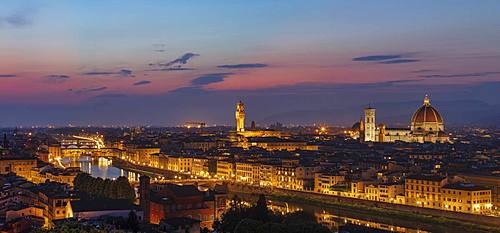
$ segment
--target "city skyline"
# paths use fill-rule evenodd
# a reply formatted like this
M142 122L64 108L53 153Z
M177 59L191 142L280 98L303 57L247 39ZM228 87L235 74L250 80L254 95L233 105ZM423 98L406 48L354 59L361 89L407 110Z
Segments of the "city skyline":
M480 5L470 1L425 1L398 3L391 1L364 2L316 1L305 3L300 1L282 2L275 1L231 2L164 2L80 1L57 3L46 1L4 1L0 10L0 127L26 125L142 125L173 126L188 121L202 121L212 124L232 125L234 104L241 99L247 105L248 119L261 124L276 122L299 124L328 123L348 126L358 120L363 108L370 103L386 113L379 117L384 121L405 124L425 94L429 94L450 125L471 124L496 124L500 118L500 71L498 67L500 63L500 16L496 13L500 5L497 1L483 1Z

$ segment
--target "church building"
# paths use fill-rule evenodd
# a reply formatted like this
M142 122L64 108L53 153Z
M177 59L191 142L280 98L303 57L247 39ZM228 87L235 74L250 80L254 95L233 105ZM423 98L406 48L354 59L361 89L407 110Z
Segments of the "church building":
M411 123L410 128L390 128L383 124L376 125L375 117L376 115L376 109L370 106L364 110L364 118L361 119L359 123L359 139L363 142L396 142L396 141L424 143L424 142L439 143L449 142L449 137L444 131L444 124L443 119L437 109L431 106L429 97L426 95L424 99L423 105L416 110L411 119Z

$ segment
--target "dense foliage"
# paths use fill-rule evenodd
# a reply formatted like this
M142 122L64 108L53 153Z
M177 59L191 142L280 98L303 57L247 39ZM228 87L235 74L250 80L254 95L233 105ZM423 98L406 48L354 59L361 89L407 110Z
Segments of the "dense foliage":
M74 188L78 191L83 195L89 198L94 199L100 198L109 199L123 199L134 200L134 189L130 184L127 178L122 176L117 178L116 180L105 179L99 178L95 178L86 173L80 173L75 177L74 182Z
M104 230L100 230L93 226L89 225L85 225L75 221L71 222L68 222L58 225L51 229L38 229L33 233L104 233L109 231Z
M250 207L246 207L241 204L241 200L236 196L232 201L229 209L223 216L221 222L217 222L213 225L217 232L246 233L308 233L312 232L319 233L330 233L331 231L327 228L317 223L315 217L302 212L296 212L284 215L272 213L267 207L267 203L264 195L261 195L255 206Z
M109 216L102 217L95 221L87 222L74 221L72 220L57 224L57 225L50 229L38 229L32 232L37 233L103 233L107 232L120 233L131 232L138 233L141 227L136 214L134 211L130 211L128 217L128 218Z

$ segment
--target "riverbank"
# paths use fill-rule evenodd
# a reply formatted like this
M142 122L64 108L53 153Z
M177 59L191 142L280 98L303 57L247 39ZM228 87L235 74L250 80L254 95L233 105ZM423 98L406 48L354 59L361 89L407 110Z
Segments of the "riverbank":
M401 206L396 205L389 209L390 205L376 205L379 203L371 203L371 205L353 200L346 201L341 198L337 198L333 196L319 194L277 189L272 190L245 186L240 185L228 184L228 190L230 194L243 195L253 195L264 194L268 196L270 200L282 201L304 205L309 205L324 209L328 209L339 215L378 222L389 222L406 227L416 229L422 229L433 232L480 232L478 233L496 232L500 233L500 223L498 218L485 216L465 215L461 214L454 216L458 218L444 217L438 214L443 211L425 211L428 209L416 208L397 208ZM446 212L446 216L450 216L450 213Z

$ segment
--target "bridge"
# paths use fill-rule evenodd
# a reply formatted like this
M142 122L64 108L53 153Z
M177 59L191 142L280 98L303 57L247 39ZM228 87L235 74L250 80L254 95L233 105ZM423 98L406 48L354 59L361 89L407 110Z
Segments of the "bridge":
M98 136L92 137L78 136L74 135L71 137L78 139L86 140L94 142L96 145L98 150L99 149L104 148L105 146L103 139L103 138Z
M99 135L87 136L74 135L61 141L61 145L59 149L59 153L52 153L61 157L77 157L82 156L105 157L121 157L124 153L124 151L117 148L106 148L103 137Z
M76 157L83 156L102 157L120 157L126 153L122 150L115 148L61 148L61 151L62 157Z

